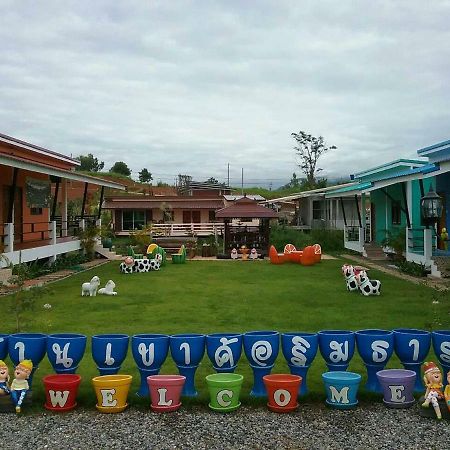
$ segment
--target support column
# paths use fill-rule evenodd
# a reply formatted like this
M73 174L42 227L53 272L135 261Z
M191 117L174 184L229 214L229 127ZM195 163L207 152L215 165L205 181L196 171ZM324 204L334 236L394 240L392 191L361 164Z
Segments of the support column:
M7 223L9 223L7 224L14 223L14 218L13 214L14 210L14 203L16 190L17 182L17 178L19 169L14 167L13 171L13 175L12 182L10 187L9 196L9 202L8 206Z
M14 224L12 223L9 223L5 224L5 234L4 241L5 249L5 253L13 252L14 250Z
M63 178L62 183L62 192L61 213L61 218L62 216L61 223L62 231L61 235L64 237L68 237L68 223L67 190L67 180Z
M55 192L53 200L52 208L51 212L50 221L54 221L56 210L58 198L59 189L61 178L59 177L55 177L51 176L50 178L51 182L55 182Z
M424 229L424 256L427 264L431 259L432 255L432 233L433 229L431 228L428 228Z
M85 220L84 219L84 214L86 204L87 196L88 183L85 183L84 190L82 206L81 211L81 219Z
M57 242L57 228L56 221L52 220L50 223L50 245L52 246L56 246ZM57 255L53 247L53 253L51 257L50 258L50 262L55 262Z

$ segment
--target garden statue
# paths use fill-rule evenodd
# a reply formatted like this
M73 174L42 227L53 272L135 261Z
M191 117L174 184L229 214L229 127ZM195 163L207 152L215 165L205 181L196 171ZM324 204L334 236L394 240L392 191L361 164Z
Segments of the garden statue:
M238 257L238 253L236 248L233 248L231 252L231 259L237 259Z
M450 411L450 370L447 374L447 383L448 383L445 387L444 391L444 395L448 410Z
M363 295L367 296L374 295L380 295L381 291L381 282L378 280L371 280L369 279L365 270L361 270L356 277L358 283L359 289Z
M10 389L8 384L10 380L9 371L7 366L3 360L0 360L0 396L10 395Z
M110 280L106 283L106 284L104 288L100 288L98 292L99 294L108 295L113 295L113 296L117 295L117 292L114 291L115 285L114 281Z
M98 276L94 276L91 280L90 282L86 282L82 284L82 291L81 295L84 296L96 296L100 283L100 280Z
M22 360L16 367L14 372L15 378L11 385L11 398L16 407L16 412L19 413L21 412L21 406L24 400L29 389L28 379L31 373L33 368L33 364L31 360Z
M358 291L359 287L356 278L353 266L346 264L342 266L342 271L346 281L347 290L350 291Z
M250 252L249 258L253 260L258 259L258 254L255 248L252 248Z
M442 228L440 236L442 245L442 249L445 251L449 250L448 249L449 233L448 234L446 227Z
M426 362L423 364L424 372L424 383L426 387L425 400L422 405L424 407L429 407L430 403L431 403L438 419L442 419L442 416L439 404L439 400L443 399L444 395L442 390L443 386L442 381L442 374L440 370L437 365L433 362Z

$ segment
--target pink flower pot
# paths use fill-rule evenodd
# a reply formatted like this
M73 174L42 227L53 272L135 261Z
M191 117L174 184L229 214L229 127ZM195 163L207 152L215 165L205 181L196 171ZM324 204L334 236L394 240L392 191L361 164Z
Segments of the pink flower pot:
M151 409L156 412L169 412L178 410L181 405L180 397L186 378L185 376L179 375L152 375L147 377L147 382L149 387L151 402Z

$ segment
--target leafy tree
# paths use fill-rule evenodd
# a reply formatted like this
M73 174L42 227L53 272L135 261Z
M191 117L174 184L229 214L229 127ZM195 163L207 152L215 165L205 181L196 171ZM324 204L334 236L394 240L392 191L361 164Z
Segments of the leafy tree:
M157 185L157 187L170 187L170 184L167 183L162 181L163 180L158 180Z
M90 153L87 155L81 155L75 158L80 162L80 166L76 167L77 172L78 171L99 172L104 168L104 163L103 161L99 162L97 158L93 156L94 155Z
M318 160L323 154L329 150L336 149L336 146L327 147L322 136L317 138L303 131L299 131L299 133L291 133L291 135L295 140L297 144L294 148L299 159L298 165L302 171L306 176L306 181L310 187L316 187L316 172L323 170L317 167Z
M117 163L116 161L109 171L110 173L114 173L121 174L125 176L129 176L131 175L131 171L128 167L127 164L121 161L118 161Z
M143 183L148 183L152 181L153 179L152 175L148 170L147 168L143 168L139 173L139 181Z

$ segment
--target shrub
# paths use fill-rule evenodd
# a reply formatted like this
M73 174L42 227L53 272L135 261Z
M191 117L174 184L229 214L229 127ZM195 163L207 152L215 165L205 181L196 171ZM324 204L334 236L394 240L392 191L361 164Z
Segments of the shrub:
M271 228L270 239L270 244L275 246L277 250L282 251L285 245L291 242L296 248L301 249L309 245L312 245L316 243L320 244L324 252L338 252L344 250L343 230L335 230L315 229L308 233L282 225L280 226L274 226Z
M413 276L420 277L424 277L427 275L427 271L425 265L423 264L418 264L414 262L403 260L405 261L398 261L397 263L397 267L398 265L400 271L406 274Z

